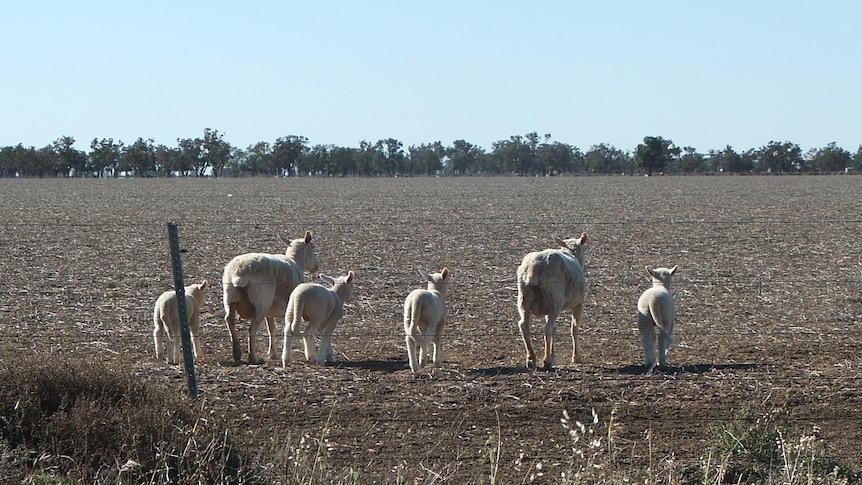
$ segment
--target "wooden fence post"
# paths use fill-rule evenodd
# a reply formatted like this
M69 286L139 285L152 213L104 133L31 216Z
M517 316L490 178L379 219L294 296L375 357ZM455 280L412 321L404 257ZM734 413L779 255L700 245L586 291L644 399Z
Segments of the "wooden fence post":
M181 253L177 223L168 221L168 232L174 281L179 317L181 337L185 371L188 383L189 393L193 400L197 398L198 391L194 363L194 355L192 347L192 341L187 312L184 277L182 267Z

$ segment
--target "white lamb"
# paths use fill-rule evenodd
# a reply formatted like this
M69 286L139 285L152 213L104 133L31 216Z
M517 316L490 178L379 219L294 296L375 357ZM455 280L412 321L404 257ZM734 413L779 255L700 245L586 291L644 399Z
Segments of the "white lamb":
M178 364L181 345L178 303L175 291L167 291L160 295L155 304L153 315L154 328L153 335L156 357L160 359L163 346L166 350L166 359L169 364ZM202 283L185 286L186 311L191 333L195 358L200 358L202 354L202 348L199 335L200 319L200 311L204 304L205 299L204 290L207 286L207 281L203 279Z
M677 270L677 265L669 269L667 268L646 269L652 280L652 287L643 292L638 301L638 326L644 350L644 356L645 368L650 369L655 366L655 326L659 329L658 347L659 353L659 364L663 367L667 365L668 351L673 344L672 333L675 320L675 302L670 292L672 283L672 277Z
M269 333L269 342L268 357L273 359L274 351L275 319L284 317L290 295L297 285L305 281L304 270L314 273L319 268L311 233L306 231L304 238L291 240L281 237L288 245L285 255L257 253L249 253L235 257L225 267L223 277L223 300L225 312L225 319L231 338L233 359L238 364L241 360L241 351L235 327L236 315L250 320L249 326L248 349L250 364L259 364L264 361L257 356L255 340L260 323L266 319Z
M285 314L284 337L282 351L282 364L284 368L291 362L290 352L294 335L301 335L303 339L305 357L308 362L314 359L317 365L334 361L332 346L332 336L338 322L344 314L343 304L352 300L352 288L355 277L354 271L349 271L347 275L335 279L321 274L320 279L331 283L332 289L316 283L302 283L291 293ZM320 335L320 346L315 353L314 347L314 338ZM309 322L304 331L301 330L302 320Z
M517 273L518 298L517 303L520 319L518 324L526 350L526 367L531 370L536 370L536 356L531 344L530 329L531 315L546 315L543 368L547 370L552 368L554 361L554 334L555 322L561 311L572 310L571 332L573 343L572 363L580 362L580 352L577 333L578 326L583 319L584 303L586 292L586 281L584 273L585 259L585 246L588 236L585 231L580 237L565 240L553 235L553 239L562 249L551 249L527 254L518 268Z
M441 272L432 274L420 272L428 281L427 290L415 289L405 299L403 319L406 343L411 371L415 374L428 361L433 336L434 353L433 360L435 367L441 367L442 363L441 338L447 315L445 300L447 293L450 272L447 268L443 268Z

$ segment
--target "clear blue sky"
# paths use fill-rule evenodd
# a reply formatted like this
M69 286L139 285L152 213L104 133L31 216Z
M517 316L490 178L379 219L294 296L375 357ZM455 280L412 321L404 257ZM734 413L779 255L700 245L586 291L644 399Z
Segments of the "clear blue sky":
M407 146L440 141L447 145L460 138L489 150L493 142L536 131L585 150L603 142L630 151L647 135L660 136L703 152L731 145L738 151L760 147L773 140L797 143L806 151L833 142L854 153L862 142L862 2L848 0L794 1L753 0L737 1L466 1L51 1L3 2L0 38L0 145L45 146L61 136L74 136L77 148L88 151L92 138L112 138L129 144L140 137L174 147L178 138L200 137L207 126L220 131L229 143L241 147L287 135L306 135L310 143L356 147L360 141L395 137Z

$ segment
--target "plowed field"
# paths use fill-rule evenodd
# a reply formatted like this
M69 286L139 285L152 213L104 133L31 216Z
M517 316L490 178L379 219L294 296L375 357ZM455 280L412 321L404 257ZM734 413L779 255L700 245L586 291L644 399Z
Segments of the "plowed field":
M361 483L453 483L559 483L590 462L602 463L606 476L699 480L707 450L728 436L716 436L716 424L741 420L750 408L763 420L781 419L793 436L815 436L831 460L859 471L862 464L862 176L728 177L414 178L364 179L230 179L0 180L0 311L5 349L41 355L74 354L185 390L182 369L154 359L151 308L158 294L173 287L165 223L178 222L186 282L211 282L201 323L205 354L196 364L201 406L229 424L233 438L266 466L278 454L298 462L312 455L336 477L354 469ZM355 296L334 334L335 364L322 367L304 361L296 344L293 364L284 370L275 358L262 365L233 365L221 301L221 270L233 256L247 252L284 252L279 235L294 237L312 231L322 274L356 273ZM551 235L571 237L588 232L586 312L580 336L584 362L570 365L569 312L557 322L557 367L551 371L527 372L517 326L515 271L525 253L552 247ZM408 369L401 316L405 295L424 284L417 270L436 271L450 268L449 322L444 332L443 367L414 376ZM679 311L669 368L645 374L635 316L636 299L649 285L644 266L679 266L673 289ZM575 442L561 422L564 413L586 425L586 436ZM746 482L746 465L730 463L731 479ZM534 318L534 345L543 327ZM282 477L285 469L261 470ZM282 324L275 340L280 353ZM265 346L265 330L256 338Z

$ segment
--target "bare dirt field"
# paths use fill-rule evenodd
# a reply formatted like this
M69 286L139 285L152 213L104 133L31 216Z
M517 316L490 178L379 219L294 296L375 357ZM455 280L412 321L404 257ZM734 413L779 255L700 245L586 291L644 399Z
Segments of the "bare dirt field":
M728 177L617 177L505 178L0 180L0 314L3 320L2 347L41 356L77 354L185 392L182 369L154 359L151 308L158 294L173 287L165 223L178 222L187 284L205 279L212 283L202 317L203 358L197 362L200 407L225 422L246 453L260 457L261 475L284 479L301 460L311 460L333 477L358 476L357 483L566 483L591 463L602 466L593 476L687 483L709 477L729 448L745 439L725 429L736 424L745 432L770 425L793 437L814 436L827 460L859 473L862 464L862 176ZM294 237L312 231L322 274L357 273L355 296L334 334L335 365L306 364L296 343L293 364L284 370L275 358L262 365L233 365L221 301L221 270L233 256L247 252L284 252L279 235ZM584 362L570 365L569 312L557 324L557 368L528 373L517 327L515 271L525 253L552 247L551 235L571 237L588 232L587 264L588 296L580 338ZM401 316L405 295L424 284L416 270L436 271L450 268L449 322L443 333L443 367L415 376L408 369ZM644 266L679 266L674 285L678 314L669 369L644 374L635 311L638 295L649 286ZM749 444L726 459L727 481L748 482L756 456ZM564 412L588 429L577 443L561 422ZM534 318L534 345L540 346L541 323ZM282 322L275 341L280 352Z

